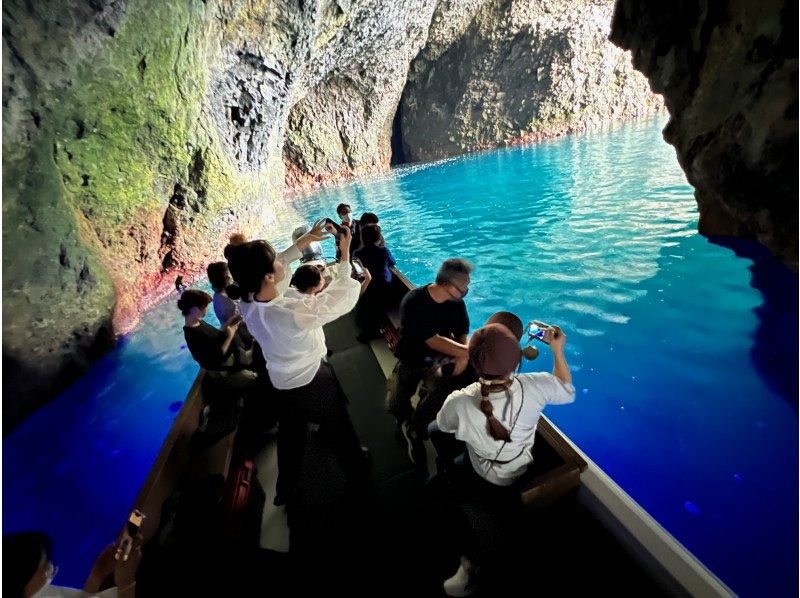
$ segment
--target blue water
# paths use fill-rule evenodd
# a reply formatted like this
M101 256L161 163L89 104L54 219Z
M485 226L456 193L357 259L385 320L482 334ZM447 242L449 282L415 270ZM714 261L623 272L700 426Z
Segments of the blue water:
M579 400L572 406L550 408L547 413L566 434L669 531L736 592L744 596L794 596L797 588L797 405L797 276L779 265L754 242L739 241L716 244L696 234L696 204L671 147L661 140L662 118L527 147L495 151L433 164L402 168L385 175L296 199L295 209L268 238L280 245L298 222L332 214L338 202L350 202L356 214L369 210L379 214L386 239L402 268L417 285L430 281L443 258L467 256L476 266L467 302L474 329L499 308L561 325L568 334L567 356L573 371ZM36 527L55 536L60 583L81 584L95 553L116 533L174 417L174 402L184 397L197 371L183 345L180 319L173 305L165 303L144 317L142 327L52 404L29 419L3 442L4 531ZM525 369L549 369L553 364L544 347L540 358Z

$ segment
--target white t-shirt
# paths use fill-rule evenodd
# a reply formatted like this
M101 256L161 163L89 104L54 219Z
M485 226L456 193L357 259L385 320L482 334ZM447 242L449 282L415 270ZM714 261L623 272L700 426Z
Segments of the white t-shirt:
M492 438L488 431L486 417L480 409L481 395L479 382L449 395L437 416L436 421L441 431L455 434L456 438L465 442L470 459L476 472L488 481L500 486L508 486L524 473L533 458L531 449L534 443L537 424L543 408L548 404L565 404L575 401L575 386L563 382L551 374L542 372L518 375L509 389L512 400L507 400L506 391L490 393L489 398L493 406L493 416L510 431L511 441L506 443Z
M289 389L301 387L311 382L319 368L321 359L326 355L327 349L322 326L351 311L359 299L360 283L351 278L351 267L349 263L339 263L327 269L332 276L331 283L322 291L316 295L301 294L292 288L287 289L289 276L287 270L286 285L279 284L279 295L269 302L240 302L239 307L249 331L262 348L272 384L279 389ZM299 252L293 246L294 252L290 249L277 255L288 267L287 258L299 257Z

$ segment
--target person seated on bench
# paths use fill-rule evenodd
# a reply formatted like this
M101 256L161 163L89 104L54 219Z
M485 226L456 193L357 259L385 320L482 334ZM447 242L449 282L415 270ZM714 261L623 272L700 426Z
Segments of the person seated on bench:
M138 547L131 552L133 558L127 561L126 565L118 567L115 559L116 545L109 545L99 554L84 585L82 590L50 585L59 570L52 560L52 539L46 534L39 532L23 532L4 535L2 541L3 563L3 596L10 598L42 598L91 597L114 598L118 595L118 584L123 591L134 583L134 575L141 552ZM114 585L101 590L113 574Z
M417 288L406 294L400 305L400 338L395 353L399 361L388 382L387 399L387 411L395 417L398 427L398 437L402 436L406 444L410 460L419 467L425 466L425 451L422 439L426 437L428 423L434 419L445 399L452 391L463 387L475 380L475 375L468 362L467 339L469 320L464 298L468 294L472 265L464 259L447 259L440 268L434 283ZM412 411L411 399L423 379L423 383L417 408Z
M242 316L235 312L223 324L220 330L204 321L208 306L212 301L212 297L203 291L190 289L183 292L177 305L185 319L183 331L187 347L198 364L207 371L212 378L226 388L243 389L251 388L257 380L257 374L247 367L251 365L252 355L245 355L234 341L238 328L242 321Z
M278 254L267 241L253 241L234 248L229 254L229 267L241 296L240 309L250 331L264 350L268 371L279 401L278 474L276 504L283 504L297 488L304 451L306 426L308 422L318 423L328 436L347 474L353 477L362 473L365 460L346 407L346 400L330 367L325 360L327 349L322 326L337 319L355 307L362 286L351 278L349 229L344 229L340 245L342 256L341 262L328 268L332 275L332 281L324 290L312 296L287 294L285 286L288 261L300 258L302 250L312 242L324 240L323 221L319 221L311 230L286 251Z
M521 325L513 333L509 327L493 319L475 332L469 342L469 358L479 376L479 381L451 394L443 405L430 429L452 434L466 445L469 463L455 475L460 510L468 523L460 566L456 574L444 583L445 592L452 596L467 596L480 580L479 570L490 571L496 556L513 521L513 515L519 504L519 490L511 485L522 476L533 459L532 451L538 419L547 404L566 404L575 401L575 392L569 367L564 356L566 334L556 325L545 330L544 342L550 345L554 359L553 373L515 374L522 357L520 345Z
M233 282L226 262L213 262L207 266L207 276L214 292L213 299L213 308L218 321L222 323L230 321L235 315L239 315L239 309L237 303L228 296L226 290ZM245 350L254 349L254 340L247 330L246 326L243 322L238 325L236 340Z
M380 226L376 224L369 224L361 228L362 247L354 252L354 258L360 261L364 268L370 275L373 281L370 287L359 302L356 314L356 324L359 331L359 340L367 341L380 335L380 328L389 305L389 291L393 278L392 268L396 263L392 253L382 242L382 232Z

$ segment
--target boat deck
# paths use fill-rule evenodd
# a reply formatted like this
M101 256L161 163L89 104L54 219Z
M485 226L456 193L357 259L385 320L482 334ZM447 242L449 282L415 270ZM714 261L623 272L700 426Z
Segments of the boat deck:
M395 361L382 339L368 345L357 342L351 314L325 327L331 364L350 403L350 413L362 444L369 447L373 459L369 477L357 493L347 489L341 469L319 434L310 433L304 462L301 499L285 508L272 506L276 470L274 442L268 445L258 456L259 478L268 496L262 520L261 553L255 564L264 571L263 589L291 588L293 594L320 591L379 596L392 595L444 596L441 584L458 566L458 547L452 545L430 506L431 487L425 483L427 474L414 468L395 439L394 419L384 411L386 379ZM493 594L509 590L548 595L552 593L609 593L615 595L667 596L671 593L642 568L579 501L577 488L551 506L527 510L519 531L523 539L508 548L509 568ZM546 447L537 446L536 459L548 460Z

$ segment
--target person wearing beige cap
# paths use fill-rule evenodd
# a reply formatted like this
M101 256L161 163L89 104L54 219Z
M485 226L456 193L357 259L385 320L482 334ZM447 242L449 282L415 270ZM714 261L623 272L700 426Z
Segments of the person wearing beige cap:
M507 519L518 499L518 492L511 486L526 470L533 459L532 450L538 420L545 406L551 404L566 404L574 401L575 393L570 371L564 355L566 335L558 326L551 326L545 331L544 342L549 345L554 357L553 373L515 374L523 355L520 342L523 328L518 318L507 312L492 317L487 324L475 332L469 342L469 360L480 377L478 382L450 394L437 415L435 427L465 443L470 465L463 468L460 491L467 502L477 495L482 497L478 518ZM456 574L444 583L445 592L452 596L465 596L470 594L475 584L476 559L481 566L489 564L501 544L496 533L503 525L482 525L469 521L474 537L472 553L462 557L460 567ZM482 537L481 530L490 530L493 537Z

